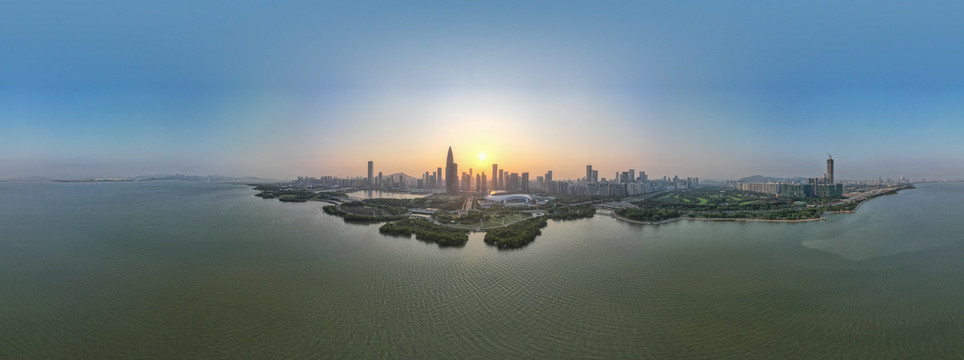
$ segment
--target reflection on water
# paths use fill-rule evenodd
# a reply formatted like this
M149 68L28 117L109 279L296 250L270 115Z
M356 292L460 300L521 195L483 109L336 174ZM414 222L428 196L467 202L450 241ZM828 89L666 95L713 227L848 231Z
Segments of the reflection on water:
M0 358L508 358L672 358L676 359L959 358L964 330L964 239L960 235L961 214L946 207L964 200L960 184L936 184L869 202L853 215L832 216L831 221L793 224L680 222L657 226L635 225L600 216L579 221L551 222L533 244L521 250L499 251L482 243L482 233L473 233L464 248L440 248L411 239L381 236L374 225L347 224L322 212L318 203L285 203L257 198L248 186L167 182L96 184L0 184Z
M892 255L909 251L917 251L934 247L950 244L964 232L964 214L959 211L964 189L964 183L949 183L947 184L921 184L918 189L900 191L898 195L884 196L863 204L855 214L835 214L828 216L831 220L824 226L818 227L809 233L813 237L802 242L805 246L834 253L852 260L862 260L875 257Z

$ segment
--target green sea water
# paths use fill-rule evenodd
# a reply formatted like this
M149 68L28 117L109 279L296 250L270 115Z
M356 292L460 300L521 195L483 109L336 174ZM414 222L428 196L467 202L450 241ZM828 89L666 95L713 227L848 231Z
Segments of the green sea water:
M473 234L464 248L442 248L412 239L381 236L376 225L348 224L321 211L321 203L292 204L257 198L249 187L235 184L172 182L123 183L0 183L0 359L110 358L205 359L228 358L533 358L792 359L847 358L878 359L964 359L964 211L964 183L930 184L865 203L856 214L830 215L826 222L796 223L678 222L656 226L629 224L605 217L563 222L552 221L536 241L524 249L501 251L482 243L482 234Z

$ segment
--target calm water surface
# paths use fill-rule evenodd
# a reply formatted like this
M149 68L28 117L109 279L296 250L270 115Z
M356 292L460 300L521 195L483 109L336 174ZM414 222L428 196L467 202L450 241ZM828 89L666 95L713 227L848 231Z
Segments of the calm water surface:
M324 214L319 203L294 204L256 198L250 188L233 184L153 182L145 183L0 183L0 359L37 358L346 358L369 357L414 358L672 358L717 359L833 358L954 359L964 354L964 248L964 184L931 184L866 203L856 214L831 215L829 221L793 224L680 222L657 226L630 225L607 217L551 223L534 243L521 250L500 251L482 244L482 234L473 234L465 247L443 249L416 240L379 236L376 225L354 225Z

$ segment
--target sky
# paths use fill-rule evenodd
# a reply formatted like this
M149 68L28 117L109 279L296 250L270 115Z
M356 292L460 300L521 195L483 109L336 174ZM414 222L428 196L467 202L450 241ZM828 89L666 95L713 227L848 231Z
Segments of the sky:
M604 177L632 168L654 176L696 176L706 179L733 179L754 175L822 177L827 153L833 153L838 180L898 177L964 179L964 27L959 25L964 3L948 1L696 1L432 2L302 1L40 1L0 1L0 178L38 175L59 178L130 176L169 173L290 178L298 176L364 176L370 159L378 172L416 175L443 166L449 145L461 169L490 170L493 162L510 171L540 175L552 169L555 178L579 178L589 163Z

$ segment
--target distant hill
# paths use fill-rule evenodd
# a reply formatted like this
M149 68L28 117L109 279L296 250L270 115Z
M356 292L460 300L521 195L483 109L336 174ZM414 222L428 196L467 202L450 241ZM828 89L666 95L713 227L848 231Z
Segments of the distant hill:
M752 183L780 182L786 181L786 179L784 178L773 177L760 175L754 175L752 176L745 177L738 180L739 182Z
M420 177L416 177L408 175L402 172L398 172L388 175L382 175L385 176L389 176L397 178L400 175L402 175L406 181L416 181L422 178Z
M132 178L130 180L139 181L163 181L167 180L180 181L201 181L224 182L262 183L271 182L279 182L282 180L276 179L270 179L254 177L236 177L217 175L208 175L204 176L200 175L193 175L176 174L172 175L156 175L140 176Z
M803 177L784 178L759 175L754 175L752 176L746 177L736 180L740 182L751 183L783 182L798 183L806 183L807 179Z
M702 186L722 186L726 184L726 181L717 180L713 179L700 179L700 183L698 183Z
M65 179L51 179L40 177L27 177L30 178L39 178L33 181L79 182L115 182L119 181L123 182L138 181L179 181L202 182L229 182L252 183L274 183L286 181L287 180L261 178L257 177L237 177L217 175L206 175L163 174L159 175L145 175L127 178L125 177L105 177ZM26 180L16 180L12 179L9 181L28 181Z
M44 176L31 175L33 176L28 176L12 178L3 180L0 181L13 182L45 182L53 180Z

